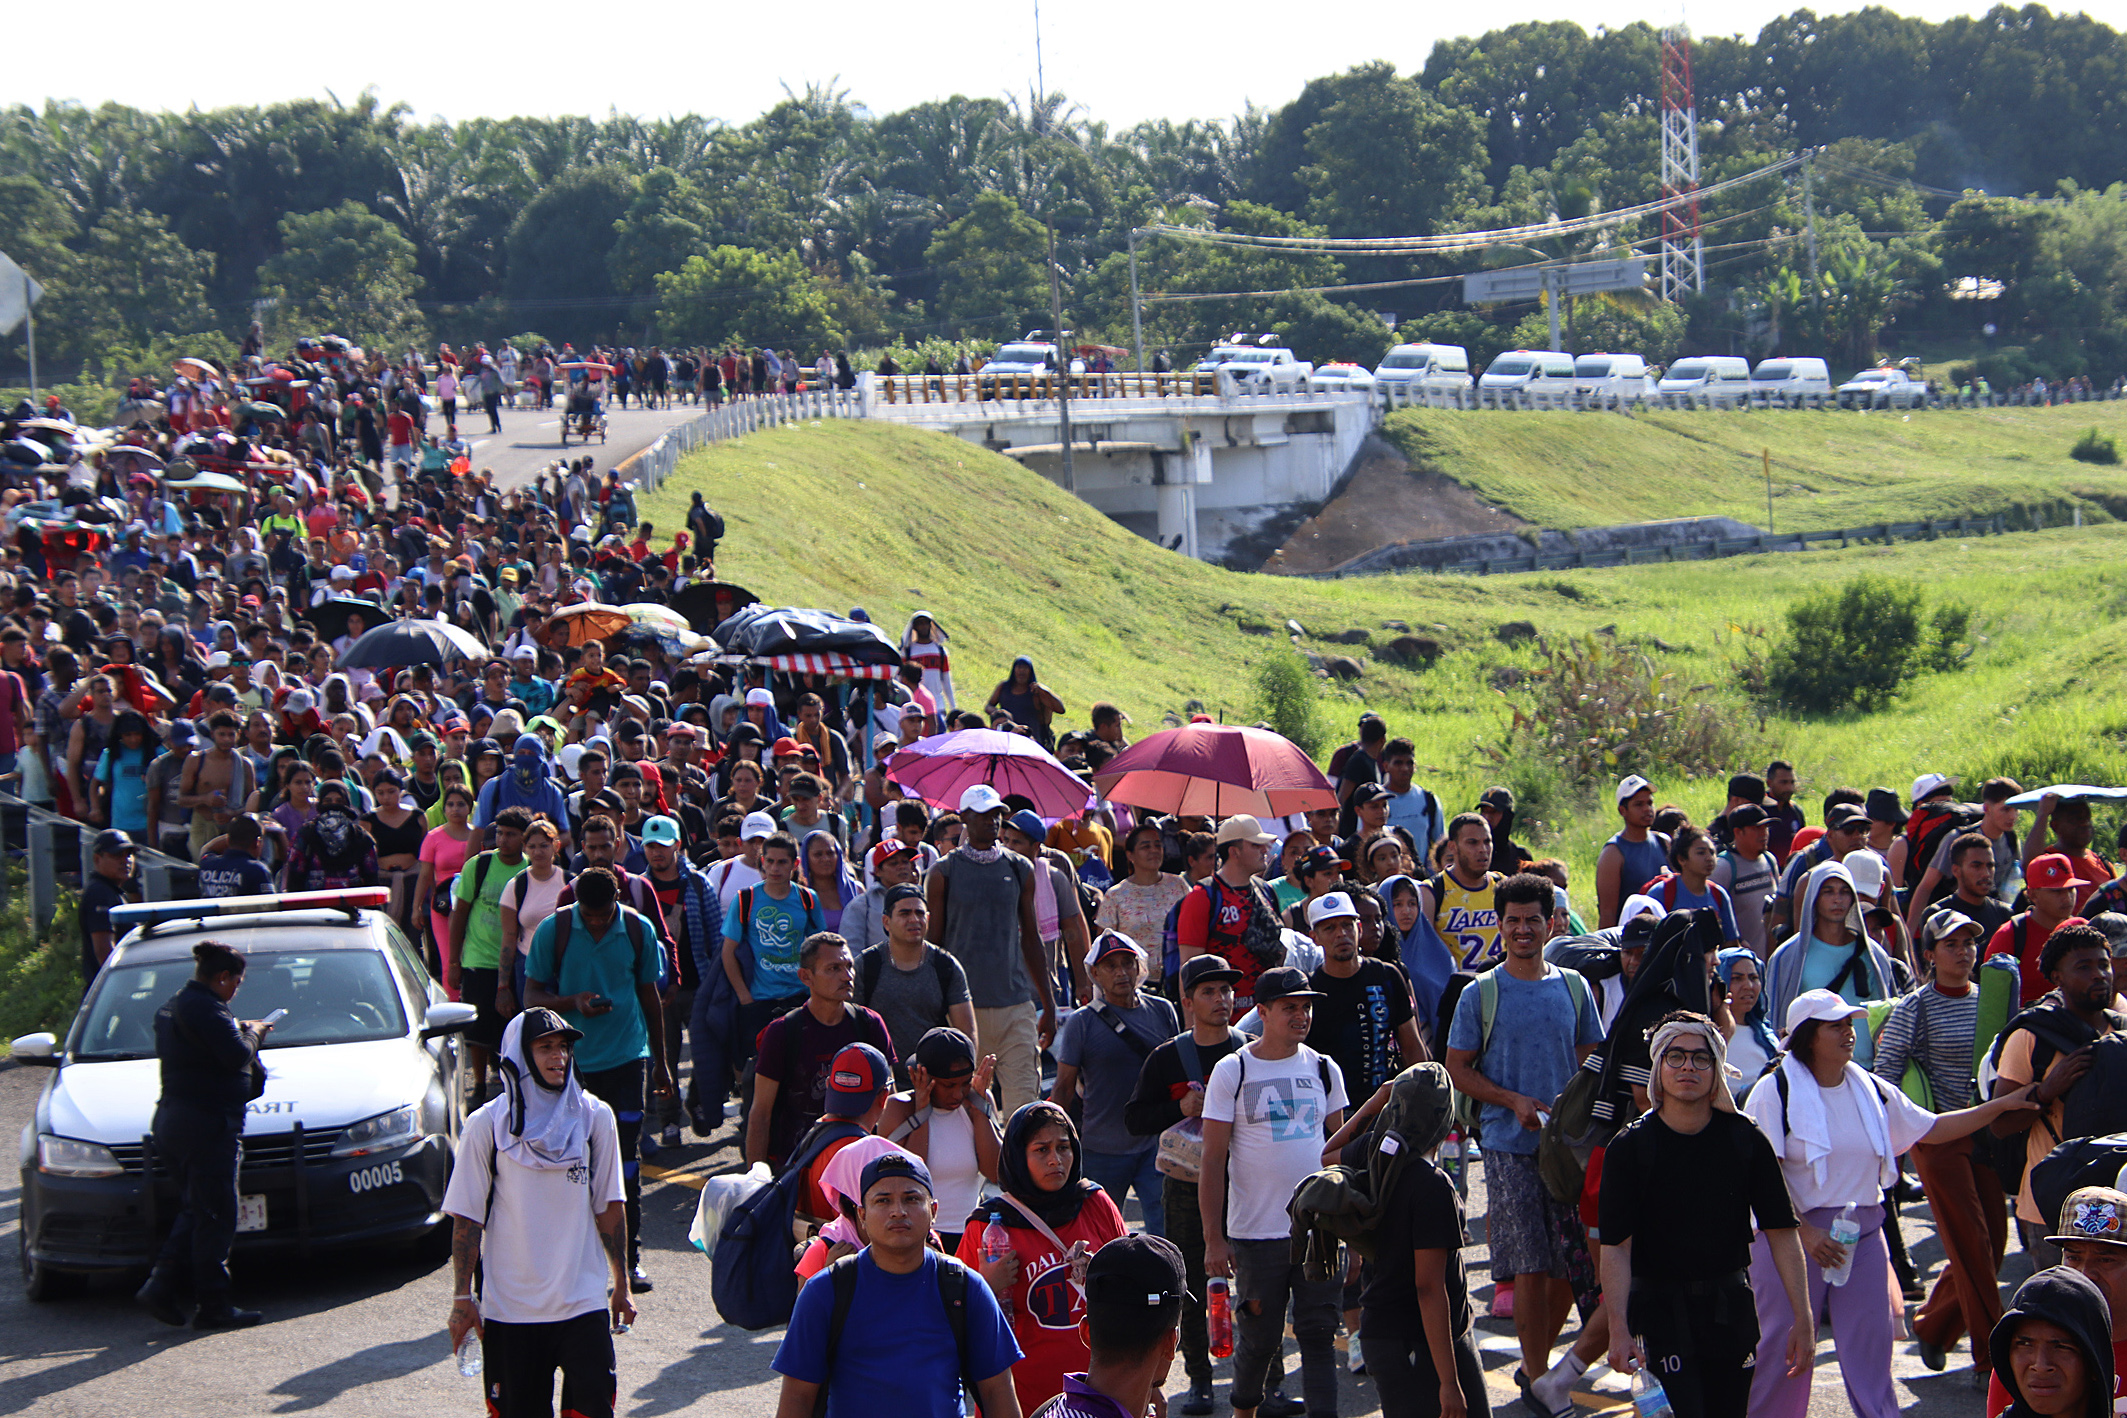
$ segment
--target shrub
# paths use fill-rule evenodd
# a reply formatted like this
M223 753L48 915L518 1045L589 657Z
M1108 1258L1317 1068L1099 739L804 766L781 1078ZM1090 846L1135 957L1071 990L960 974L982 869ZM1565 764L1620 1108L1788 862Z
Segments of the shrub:
M1725 774L1733 763L1751 757L1751 734L1738 710L1715 697L1710 685L1683 686L1640 650L1593 634L1539 647L1537 665L1520 683L1527 708L1508 700L1511 717L1502 743L1480 748L1493 763L1509 768L1527 758L1555 766L1562 787L1549 790L1533 778L1516 784L1516 791L1555 798L1562 792L1585 794L1595 785L1634 772L1690 776Z
M1958 669L1970 652L1963 641L1969 624L1970 608L1947 602L1924 615L1922 588L1910 582L1863 575L1836 589L1826 589L1789 606L1787 637L1773 649L1766 671L1765 689L1776 702L1805 713L1831 713L1852 709L1868 712L1890 703L1914 674Z
M1256 668L1257 707L1262 720L1318 761L1326 748L1327 732L1319 709L1317 681L1299 653L1281 647L1266 655Z
M2071 449L2071 457L2079 461L2095 464L2113 465L2119 463L2120 457L2116 439L2111 435L2101 433L2093 427L2083 435Z
M64 1032L80 1003L82 992L77 898L65 892L49 929L39 933L30 918L26 888L19 869L9 868L9 905L0 914L0 1041L41 1030Z

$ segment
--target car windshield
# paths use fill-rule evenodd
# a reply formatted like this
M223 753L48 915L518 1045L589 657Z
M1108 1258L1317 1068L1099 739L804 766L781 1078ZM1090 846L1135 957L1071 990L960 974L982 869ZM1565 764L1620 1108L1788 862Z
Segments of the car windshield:
M1892 371L1877 369L1862 372L1857 374L1853 382L1887 382L1892 376Z
M1683 360L1672 366L1666 377L1672 380L1702 380L1709 377L1709 367L1704 360Z
M1007 363L1038 364L1042 363L1049 357L1049 351L1043 346L1028 344L1012 344L1000 348L995 354L993 362Z
M1533 363L1527 358L1523 357L1502 356L1494 361L1488 372L1494 374L1510 376L1524 375L1530 372Z
M1388 369L1424 368L1428 361L1428 356L1419 351L1393 351L1382 361L1381 368Z
M1768 362L1759 366L1754 377L1763 380L1784 380L1790 377L1791 367L1784 363Z
M375 950L345 949L306 954L247 951L247 969L230 1009L241 1019L259 1019L279 1008L289 1011L267 1037L266 1049L398 1038L407 1031L404 1008L383 956ZM187 959L120 965L100 975L75 1049L78 1060L105 1060L155 1056L154 1015L193 975L193 961Z
M1575 362L1575 374L1584 377L1607 377L1611 371L1611 360L1606 357L1582 357Z
M1269 363L1274 362L1275 356L1273 352L1264 350L1247 350L1237 352L1232 358L1230 362L1244 363Z

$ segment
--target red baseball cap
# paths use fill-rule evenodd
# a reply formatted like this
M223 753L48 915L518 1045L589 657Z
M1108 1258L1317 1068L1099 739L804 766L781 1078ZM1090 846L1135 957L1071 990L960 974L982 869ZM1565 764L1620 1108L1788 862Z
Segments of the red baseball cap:
M786 736L777 740L772 747L771 756L775 758L800 756L802 750L800 744L793 738Z
M827 1081L825 1108L829 1115L840 1117L859 1117L869 1110L883 1088L891 1083L891 1071L883 1054L870 1044L853 1043L840 1050L833 1059Z
M881 842L871 850L870 857L871 866L875 870L881 865L895 857L903 855L914 856L919 855L919 847L891 838Z
M2058 853L2050 853L2033 860L2025 874L2025 886L2048 889L2071 888L2078 883L2068 856Z

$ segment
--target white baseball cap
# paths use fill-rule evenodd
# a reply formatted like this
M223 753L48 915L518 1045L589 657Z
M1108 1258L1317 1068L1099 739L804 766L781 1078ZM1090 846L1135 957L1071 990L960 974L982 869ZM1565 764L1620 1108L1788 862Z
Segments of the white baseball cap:
M1666 917L1668 911L1656 898L1643 894L1636 894L1627 898L1620 911L1619 922L1620 928L1642 915L1651 916L1653 920L1660 921Z
M1864 848L1848 854L1842 861L1858 897L1873 900L1880 895L1889 870L1887 860L1871 849Z
M772 694L768 689L756 687L746 691L744 702L748 707L757 706L773 707L774 699Z
M1651 790L1652 784L1645 778L1637 774L1626 777L1618 784L1616 792L1616 802L1620 807L1639 792L1645 790Z
M1929 795L1954 784L1954 778L1940 773L1931 772L1919 775L1913 782L1912 787L1911 800L1916 807Z
M746 816L742 824L741 833L741 841L749 841L771 837L777 832L777 825L773 817L765 812L755 812Z
M1790 1032L1804 1022L1811 1020L1834 1021L1858 1017L1866 1013L1862 1007L1850 1003L1833 991L1826 989L1814 989L1801 993L1791 1003L1786 1014L1786 1027Z
M1256 817L1246 814L1237 814L1227 818L1219 825L1216 835L1216 844L1221 846L1234 842L1247 842L1263 846L1275 845L1277 838L1264 830Z
M960 813L986 813L1003 809L1005 805L1003 798L992 786L985 784L975 784L966 789L961 796L958 806Z
M1310 929L1327 921L1343 918L1358 919L1359 914L1349 894L1342 892L1329 892L1310 903L1308 909L1308 922Z

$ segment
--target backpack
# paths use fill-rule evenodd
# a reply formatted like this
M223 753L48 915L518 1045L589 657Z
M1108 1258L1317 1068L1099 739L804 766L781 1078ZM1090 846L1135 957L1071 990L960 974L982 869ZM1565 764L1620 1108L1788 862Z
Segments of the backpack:
M578 908L571 906L562 908L555 913L553 984L559 987L563 962L572 934ZM643 953L647 947L647 923L641 914L620 902L618 906L626 935L633 949L635 961L635 976L639 979ZM665 984L668 966L663 950L658 950L659 985Z
M2030 1192L2048 1228L2062 1220L2062 1209L2070 1193L2085 1186L2114 1187L2127 1161L2127 1135L2071 1137L2061 1142L2030 1168Z
M940 1299L954 1339L963 1389L973 1391L969 1374L967 1305L970 1281L970 1269L950 1256L937 1257L937 1276ZM831 1382L836 1352L853 1304L857 1280L857 1256L846 1256L833 1263L827 1271L833 1291L833 1305L826 1336L825 1369ZM817 1397L814 1414L824 1414L829 1383L822 1383Z
M793 1255L793 1225L810 1166L831 1142L865 1135L859 1124L825 1119L804 1140L781 1175L733 1209L720 1229L712 1259L712 1301L721 1318L745 1330L757 1331L789 1323L799 1290Z
M2090 1071L2063 1095L2059 1132L2041 1116L2038 1120L2057 1142L2127 1132L2127 1022L2115 1017L2115 1031L2099 1036L2057 1003L2045 999L2016 1016L2003 1031L2003 1039L2020 1027L2033 1034L2032 1073L2042 1079L2057 1056L2089 1045L2094 1050Z
M1417 1135L1420 1121L1454 1094L1443 1065L1429 1062L1412 1065L1391 1080L1389 1098L1376 1121L1364 1168L1340 1163L1308 1175L1295 1189L1287 1207L1291 1222L1291 1261L1304 1266L1309 1279L1320 1280L1344 1274L1337 1253L1342 1244L1368 1260L1377 1259L1375 1239L1389 1199L1415 1151L1406 1142Z
M857 963L860 999L868 1002L875 994L882 976L890 946L884 943L867 948L860 956ZM942 949L932 945L930 958L936 977L942 1000L949 1000L953 982L953 970L950 955Z
M1932 800L1917 806L1909 816L1904 832L1908 846L1900 887L1902 895L1909 895L1915 890L1943 844L1959 833L1977 828L1984 815L1983 805L1973 803L1959 803L1946 800ZM1937 883L1946 887L1939 895L1947 895L1956 888L1954 880Z
M1274 899L1266 901L1267 890L1252 878L1245 892L1247 918L1237 942L1253 959L1282 961L1284 950L1281 917L1275 907ZM1215 927L1219 917L1220 892L1233 892L1215 873L1191 889L1191 893L1204 892L1207 898L1207 952L1222 955L1214 946L1217 937ZM1169 915L1177 928L1180 902ZM1178 942L1173 978L1179 979Z

